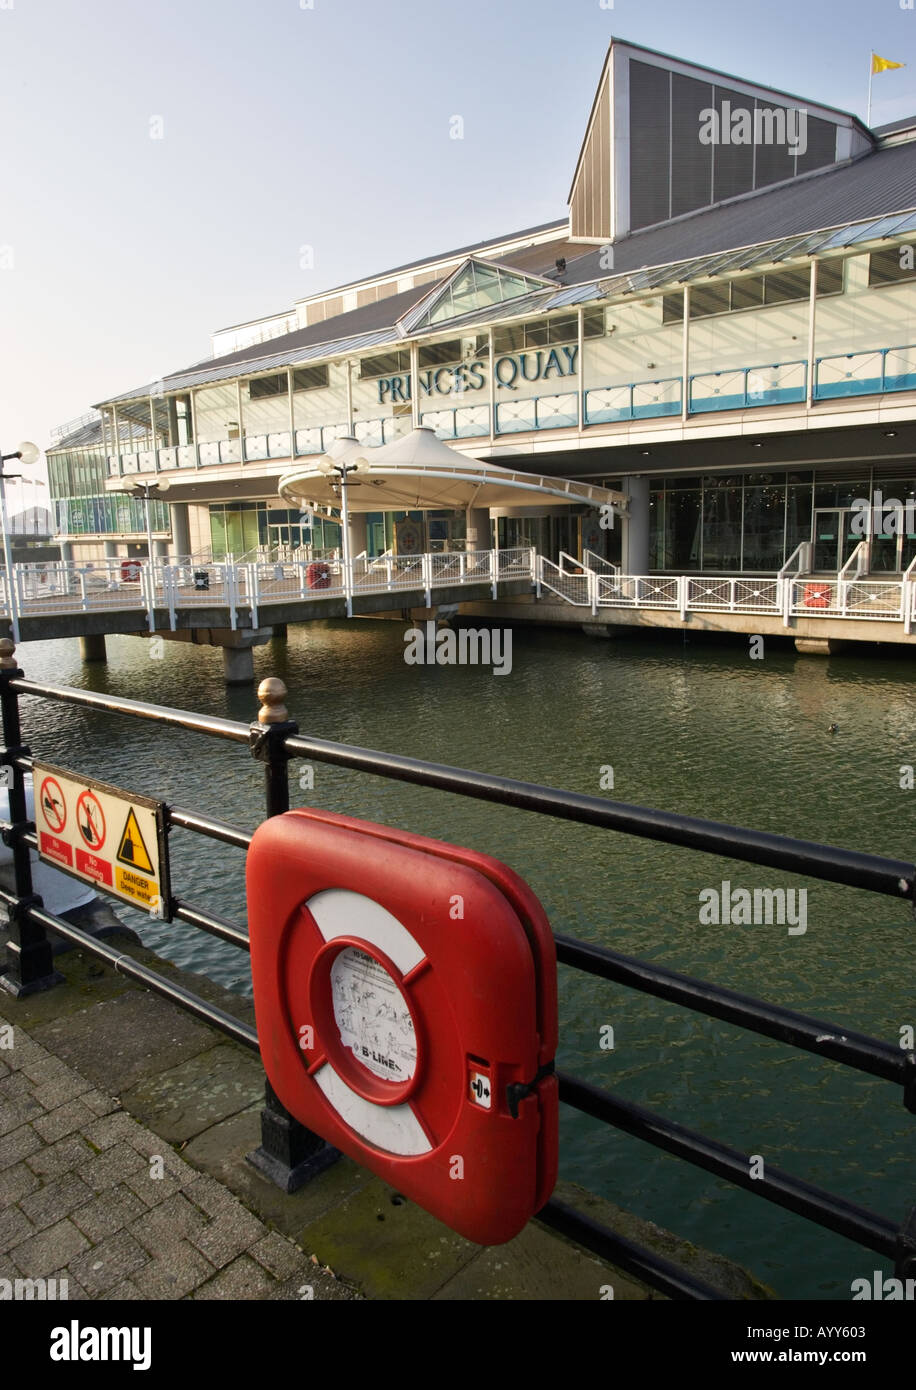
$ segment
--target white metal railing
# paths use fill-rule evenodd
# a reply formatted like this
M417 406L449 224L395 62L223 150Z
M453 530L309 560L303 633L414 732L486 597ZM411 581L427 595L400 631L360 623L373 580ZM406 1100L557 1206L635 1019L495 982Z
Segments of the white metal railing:
M336 553L319 559L295 552L294 558L211 559L199 554L152 561L118 557L87 562L37 561L13 565L10 579L0 564L0 615L17 624L21 617L74 613L135 610L145 613L150 630L178 627L180 609L228 608L231 627L237 627L239 610L248 610L255 626L260 612L274 604L325 597L346 597L350 608L353 595L420 590L429 604L435 591L470 585L487 585L495 599L500 581L522 579L534 583L538 599L550 594L574 607L588 608L595 616L603 609L660 609L679 612L682 619L699 612L782 616L787 627L795 617L898 621L910 635L916 622L916 558L901 577L885 578L853 573L860 562L855 551L841 573L820 579L798 570L764 577L741 575L626 575L606 560L607 573L590 566L598 558L586 551L587 566L564 552L556 564L527 546L501 550L461 550L410 555L360 553L346 565ZM800 547L789 563L806 563Z
M598 607L622 607L677 610L683 607L681 597L682 577L654 576L638 576L619 574L615 576L596 576Z
M757 576L679 576L600 574L587 570L570 574L562 557L559 564L537 555L536 576L538 598L553 593L574 607L591 607L594 614L603 608L657 609L679 611L683 620L692 612L729 612L738 614L783 616L787 626L793 617L825 617L903 622L908 634L916 622L916 559L901 579L882 579L870 576L807 578L797 575Z
M852 572L857 579L867 571L869 562L870 541L863 539L856 545L837 576L841 580L849 579Z
M594 570L600 574L608 574L616 576L620 574L620 567L589 549L583 548L583 565L587 568Z
M591 582L589 571L583 571L577 574L570 574L559 565L538 554L536 573L536 592L538 598L542 597L543 589L555 594L567 602L576 606L592 606Z
M842 579L844 578L789 580L788 610L792 616L825 617L906 622L910 585L906 580L882 580L871 578Z
M782 611L782 581L778 578L731 577L727 578L685 576L686 594L685 606L687 611L722 611L746 613L768 613L779 615Z
M791 574L802 574L809 573L813 567L813 543L809 540L800 543L792 553L778 572L778 578L785 578Z

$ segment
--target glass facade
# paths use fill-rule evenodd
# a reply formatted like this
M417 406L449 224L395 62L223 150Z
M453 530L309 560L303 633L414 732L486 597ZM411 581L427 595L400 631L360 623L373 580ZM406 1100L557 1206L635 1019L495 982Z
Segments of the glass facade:
M46 452L50 491L58 532L67 535L96 535L129 534L146 535L146 513L144 499L105 493L106 464L102 449L98 447ZM150 520L154 532L167 534L170 530L169 505L162 501L150 500Z
M768 574L779 570L800 543L818 539L811 529L816 513L839 525L838 517L846 514L856 499L869 498L873 489L904 504L916 492L916 479L870 480L867 467L862 478L837 480L809 471L780 474L750 474L732 477L673 477L652 479L650 486L650 564L653 569L674 573L706 572ZM916 545L916 535L903 537L902 560L908 564ZM902 555L896 550L884 568L895 569ZM848 546L840 553L840 565L848 555ZM863 539L860 534L847 539Z

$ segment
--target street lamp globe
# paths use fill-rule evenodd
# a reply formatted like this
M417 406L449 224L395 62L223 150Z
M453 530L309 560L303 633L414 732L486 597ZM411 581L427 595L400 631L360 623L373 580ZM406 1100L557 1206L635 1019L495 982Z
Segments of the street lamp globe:
M20 460L23 465L31 465L37 462L40 457L40 450L37 445L30 441L23 441L18 446L17 450Z

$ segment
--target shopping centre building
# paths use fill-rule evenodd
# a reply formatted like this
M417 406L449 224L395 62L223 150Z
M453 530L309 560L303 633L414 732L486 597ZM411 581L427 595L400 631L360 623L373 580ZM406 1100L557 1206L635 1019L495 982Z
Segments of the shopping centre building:
M308 475L335 439L353 434L372 453L423 425L462 455L510 470L523 481L497 507L432 505L405 473L402 504L372 507L372 473L351 489L351 554L377 555L398 546L398 522L411 518L422 549L532 545L544 556L600 554L629 574L774 574L808 541L813 572L838 573L864 537L852 524L857 499L881 505L857 571L902 574L916 557L911 500L916 481L916 118L869 130L856 116L616 40L607 53L579 153L571 149L569 207L555 221L425 258L299 300L282 312L215 333L207 360L99 402L96 414L47 449L51 483L68 558L146 553L143 501L123 495L125 483L168 484L167 499L153 503L152 533L162 553L221 556L340 545L338 511L309 502ZM570 481L621 494L615 526ZM280 497L280 479L294 472L301 485Z

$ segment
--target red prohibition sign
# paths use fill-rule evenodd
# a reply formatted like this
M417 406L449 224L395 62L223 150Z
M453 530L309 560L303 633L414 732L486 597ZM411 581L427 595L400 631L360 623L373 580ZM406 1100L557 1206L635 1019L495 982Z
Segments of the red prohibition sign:
M84 842L93 850L100 850L105 841L106 827L104 814L98 798L90 791L86 790L80 794L77 802L76 813L77 824Z
M56 834L60 834L64 829L67 818L67 812L65 799L59 783L52 777L46 777L41 783L39 795L39 801L43 816L50 829Z

